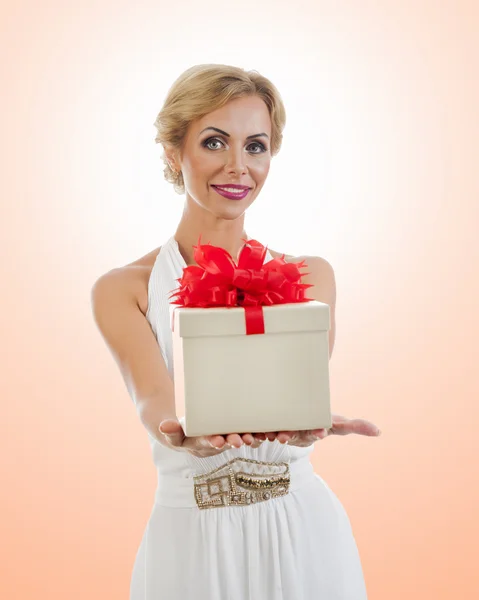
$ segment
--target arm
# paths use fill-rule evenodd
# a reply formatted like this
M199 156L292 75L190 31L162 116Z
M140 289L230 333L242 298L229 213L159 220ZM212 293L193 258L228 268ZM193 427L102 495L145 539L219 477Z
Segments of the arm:
M306 290L307 297L329 305L330 309L329 353L330 359L334 348L336 329L335 318L336 296L336 284L334 271L330 263L323 258L315 256L302 256L296 257L280 253L270 249L271 255L275 258L284 256L287 263L288 262L298 263L305 259L308 274L301 277L301 283L311 284L315 286Z
M134 271L129 272L123 269L118 269L109 272L98 279L92 288L91 299L94 318L103 338L119 367L129 393L136 406L141 421L150 434L163 445L177 451L187 451L197 456L210 456L226 451L231 444L238 448L243 442L256 448L266 436L260 433L253 436L251 433L187 437L176 417L174 391L174 384L169 374L156 339L146 318L139 307L132 280ZM161 422L166 421L165 435L158 429ZM174 422L166 422L171 418Z
M334 271L331 265L323 258L312 256L302 256L297 260L306 260L309 274L302 277L302 283L314 284L306 290L308 297L329 305L330 309L329 354L330 359L334 346L336 329L335 318L336 296L336 287ZM369 436L378 436L381 432L374 424L363 419L350 419L333 413L333 423L331 428L327 430L321 429L309 431L293 432L295 431L278 432L278 438L280 442L288 441L291 445L302 446L309 446L317 440L333 434L338 435L347 435L352 433Z
M140 310L129 273L122 269L115 269L100 277L95 283L91 291L91 304L95 322L107 346L117 363L130 396L135 404L141 422L152 436L165 446L171 447L166 441L164 436L158 428L161 421L168 418L176 418L174 394L174 386L165 364L157 341L145 316Z
M336 286L334 270L330 263L321 257L311 256L313 257L303 257L306 261L309 275L302 278L303 283L313 284L313 287L306 289L306 295L310 298L329 305L330 309L329 353L329 358L331 358L335 342L336 328L335 316L336 300Z

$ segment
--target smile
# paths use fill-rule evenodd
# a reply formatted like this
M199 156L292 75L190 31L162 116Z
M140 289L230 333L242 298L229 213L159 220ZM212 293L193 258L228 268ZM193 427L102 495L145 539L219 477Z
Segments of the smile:
M242 199L247 196L250 190L249 188L242 191L238 193L238 191L233 188L220 188L216 186L212 185L216 192L225 197L231 199Z

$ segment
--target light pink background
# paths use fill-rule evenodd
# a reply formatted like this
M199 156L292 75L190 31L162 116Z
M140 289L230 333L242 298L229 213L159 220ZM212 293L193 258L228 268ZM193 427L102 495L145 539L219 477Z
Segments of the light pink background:
M333 437L316 444L314 466L340 498L351 519L363 563L370 600L476 599L479 594L478 370L479 302L479 116L479 11L473 2L392 1L322 2L207 2L190 5L179 2L84 2L76 4L54 1L4 4L1 11L1 217L0 221L2 293L0 323L2 344L1 495L0 598L28 600L126 599L135 554L152 506L156 480L148 442L118 370L94 326L90 309L90 289L97 276L162 244L177 221L182 201L162 180L162 166L153 149L153 123L168 86L186 68L198 62L224 62L257 69L272 78L284 95L290 122L283 152L290 168L276 171L271 185L297 193L295 240L285 230L292 211L286 194L281 197L280 226L271 222L268 194L253 221L258 236L275 250L324 255L335 266L338 290L336 345L331 364L333 412L374 421L383 431L381 438ZM320 138L301 150L307 131L297 125L300 95L314 133L316 113L330 153L314 153ZM325 178L318 177L319 194L310 191L312 178L326 168L328 211L320 205ZM139 159L135 148L147 148Z

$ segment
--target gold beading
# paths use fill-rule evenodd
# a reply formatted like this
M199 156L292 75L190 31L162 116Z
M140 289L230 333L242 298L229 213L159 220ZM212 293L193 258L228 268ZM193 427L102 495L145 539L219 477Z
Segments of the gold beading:
M223 465L205 474L194 476L194 493L197 505L200 509L215 508L234 505L239 506L252 504L265 501L285 495L289 492L290 482L289 464L285 462L267 462L238 457L229 461ZM238 470L238 465L243 462L271 468L269 473L257 473ZM282 472L271 472L273 468L283 468Z

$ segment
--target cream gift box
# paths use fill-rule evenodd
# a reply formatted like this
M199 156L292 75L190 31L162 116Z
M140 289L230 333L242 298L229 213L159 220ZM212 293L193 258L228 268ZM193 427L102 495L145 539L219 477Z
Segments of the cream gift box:
M184 431L187 436L289 430L302 430L331 427L329 372L329 344L330 312L329 305L315 301L262 306L265 333L246 334L245 307L184 308L169 304L172 324L175 398L177 414L184 412Z

